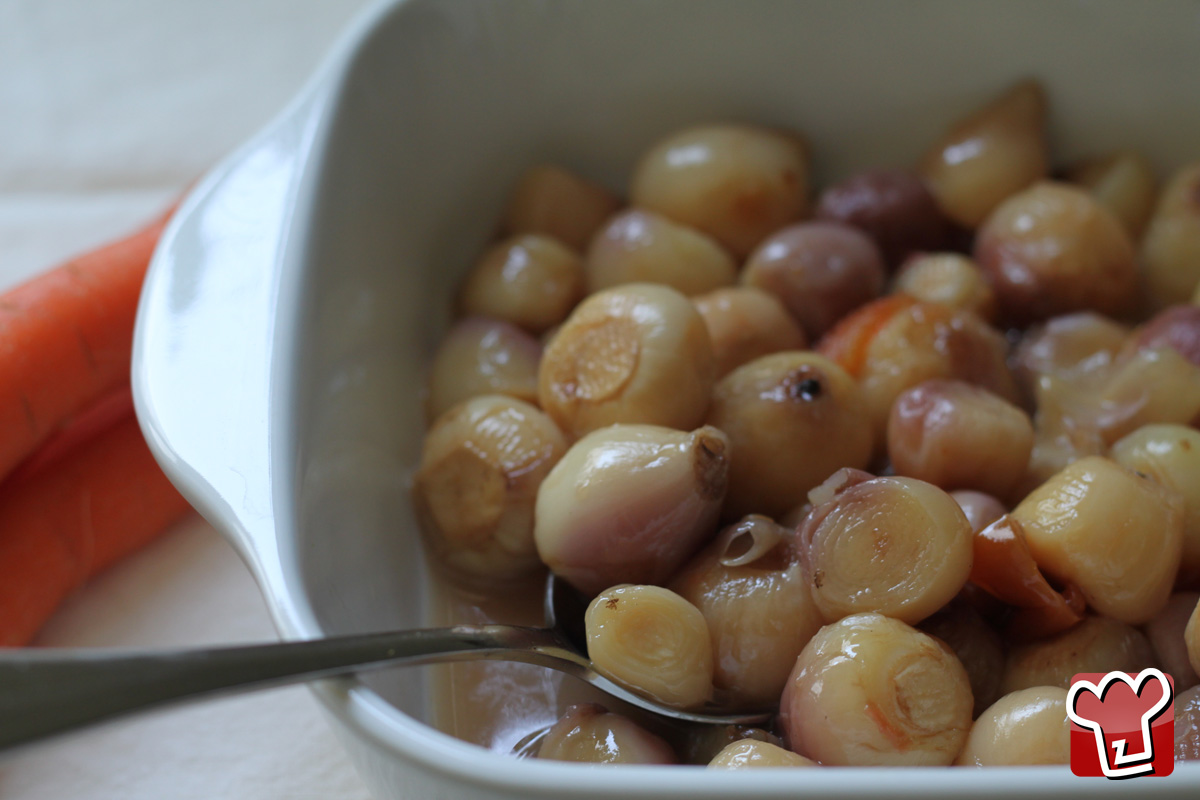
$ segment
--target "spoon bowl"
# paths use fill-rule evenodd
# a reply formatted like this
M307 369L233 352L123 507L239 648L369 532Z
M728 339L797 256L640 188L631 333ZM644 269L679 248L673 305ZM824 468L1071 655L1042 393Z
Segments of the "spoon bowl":
M113 718L175 702L346 674L385 666L480 660L499 660L529 663L566 673L634 707L672 720L717 725L765 723L773 712L739 710L715 701L695 709L677 709L633 692L596 672L587 656L583 632L584 598L551 574L546 583L543 628L502 625L470 625L374 633L238 647L184 650L140 651L97 649L13 649L0 654L0 752Z

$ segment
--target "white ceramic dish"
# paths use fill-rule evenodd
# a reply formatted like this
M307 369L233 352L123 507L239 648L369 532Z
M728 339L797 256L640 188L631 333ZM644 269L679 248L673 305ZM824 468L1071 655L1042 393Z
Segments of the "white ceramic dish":
M424 363L444 326L450 288L490 233L506 191L524 165L554 159L617 187L646 143L684 123L729 117L794 127L811 137L820 181L843 176L853 167L908 164L945 123L1018 76L1042 77L1051 96L1055 152L1064 159L1117 146L1136 146L1168 169L1200 154L1200 5L1187 0L1134 4L1119 0L993 0L896 3L673 0L580 3L411 0L380 5L357 21L298 99L266 130L200 184L180 210L154 259L139 315L134 370L137 409L153 448L174 481L246 556L285 638L422 625L426 618L425 584L405 484L422 438L419 393ZM1064 797L1125 788L1141 795L1195 796L1200 789L1200 765L1180 766L1172 777L1121 784L1074 778L1064 770L824 770L717 774L690 768L581 768L570 764L521 762L472 747L428 727L425 675L400 669L369 678L322 682L314 687L351 755L380 798L779 798L807 794L835 797Z

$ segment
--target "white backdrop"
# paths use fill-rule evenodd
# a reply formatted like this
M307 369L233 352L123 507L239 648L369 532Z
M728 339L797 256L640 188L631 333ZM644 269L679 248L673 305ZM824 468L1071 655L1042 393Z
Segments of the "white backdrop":
M122 234L151 216L184 187L268 120L291 97L362 0L0 0L0 285L7 286L85 248ZM19 800L154 800L304 798L363 800L368 796L305 688L294 687L167 710L98 728L13 755L0 762L0 798ZM49 646L201 645L259 641L276 638L254 584L232 549L204 522L195 517L179 525L147 549L108 572L68 601L37 642Z

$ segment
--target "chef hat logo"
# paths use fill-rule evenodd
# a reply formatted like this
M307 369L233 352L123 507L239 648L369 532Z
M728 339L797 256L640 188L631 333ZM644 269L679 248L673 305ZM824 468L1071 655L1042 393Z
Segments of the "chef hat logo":
M1172 691L1170 682L1161 670L1147 667L1134 678L1123 672L1109 672L1098 684L1079 679L1071 685L1067 697L1067 715L1076 725L1093 732L1101 768L1106 778L1118 779L1147 774L1154 770L1154 744L1150 727L1171 706ZM1139 733L1141 741L1128 741Z

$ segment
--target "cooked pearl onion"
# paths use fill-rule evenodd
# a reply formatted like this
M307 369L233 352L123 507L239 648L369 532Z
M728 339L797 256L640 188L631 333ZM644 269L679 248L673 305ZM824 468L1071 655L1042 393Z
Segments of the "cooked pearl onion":
M1200 592L1180 592L1172 595L1164 609L1144 626L1144 631L1164 672L1172 676L1176 693L1190 688L1200 682L1196 672L1191 666L1187 645L1186 627L1200 600Z
M1007 656L1001 692L1008 693L1036 686L1056 686L1067 689L1074 674L1089 672L1106 672L1114 670L1136 673L1144 668L1157 665L1154 653L1146 637L1139 630L1118 621L1101 617L1088 617L1075 626L1056 636L1029 644L1012 647Z
M727 484L728 464L728 439L718 430L707 426L690 433L654 426L616 425L593 432L576 442L543 482L537 498L534 538L542 560L557 574L588 595L621 582L663 583L713 534Z
M1074 311L1093 310L1116 317L1136 309L1140 288L1134 246L1122 223L1085 191L1067 184L1044 180L1002 202L979 230L974 247L974 257L990 278L1002 313L1009 319L1020 321L1038 320Z
M811 580L813 598L828 622L859 612L877 612L913 624L934 613L952 599L967 581L972 561L972 528L955 500L936 486L911 478L885 477L844 484L828 502L818 502L814 496L814 509L800 527L801 556Z
M693 127L674 134L654 145L640 160L632 178L631 199L634 206L647 209L709 234L741 260L769 234L808 212L808 156L802 141L784 133L746 125L723 124Z
M765 767L805 767L818 766L816 762L771 743L754 739L744 739L732 743L720 751L707 765L712 768L739 769Z
M702 423L707 408L715 370L710 340L703 320L688 299L670 287L648 284L629 284L593 294L574 311L548 345L541 364L538 387L539 404L569 436L576 437L614 423L645 423L689 430Z
M800 650L824 622L809 593L806 577L789 540L792 533L765 517L752 515L725 529L715 540L682 568L669 586L701 611L707 622L713 645L714 683L733 702L751 709L776 704Z
M505 579L518 577L537 568L538 558L533 539L533 511L541 481L567 450L563 436L545 414L521 400L497 395L486 395L466 401L439 417L425 439L420 466L414 481L414 502L423 531L441 562L472 577Z
M1141 257L1152 300L1160 307L1174 303L1189 302L1200 281L1200 163L1193 163L1183 167L1173 174L1161 193L1141 245Z
M1175 757L1177 761L1200 761L1200 685L1176 695L1174 699L1175 731Z
M819 338L848 312L878 297L885 284L886 267L881 253L873 241L862 231L840 222L810 221L790 226L774 233L749 256L741 274L741 283L770 293L777 297L812 339Z
M807 343L803 331L776 297L760 290L750 287L730 287L720 289L692 298L692 302L703 318L711 339L716 366L716 377L719 379L734 369L759 357L777 352L803 349Z
M791 749L822 764L844 766L905 765L949 765L959 753L971 723L972 697L967 673L952 653L941 643L899 621L874 613L850 616L821 629L806 646L797 661L781 700L780 723Z
M1023 81L987 105L955 123L924 156L920 169L943 212L964 227L973 228L979 225L999 202L1047 173L1049 162L1048 146L1045 134L1045 97L1041 86L1033 81Z
M1008 510L998 499L987 494L970 490L958 490L951 492L951 496L956 500L970 523L973 531L977 533L1005 515Z
M1066 764L1070 763L1070 725L1066 713L1066 690L1059 687L1039 686L1013 692L1003 697L985 711L971 728L965 745L956 762L961 765L980 766L1008 766Z
M907 293L920 301L939 304L971 311L988 320L994 319L996 312L995 294L979 266L968 257L955 253L926 253L913 256L904 262L896 276L893 286L894 291Z
M444 338L434 357L429 382L426 411L429 420L434 419L455 405L471 397L488 394L504 394L532 403L537 403L537 380L542 347L538 340L511 324L498 320L476 317L459 321Z
M584 295L583 267L578 256L556 240L545 236L523 235L508 239L489 248L467 277L459 296L459 308L463 314L484 316L506 320L536 335L563 321L574 306Z
M924 382L901 393L892 407L887 428L888 455L897 474L921 479L947 490L972 489L1007 498L1025 475L1034 443L1034 426L1025 411L984 389L961 381L936 379Z
M1026 531L1028 545L1040 569L1060 580L1077 585L1095 612L1135 625L1148 621L1164 606L1170 593L1180 561L1183 528L1182 499L1175 493L1105 458L1093 456L1077 460L1029 494L1011 514Z
M578 252L582 252L594 234L619 206L619 200L604 188L557 166L541 165L529 169L522 177L510 198L503 220L503 228L506 233L515 234L531 233L551 236Z
M922 631L936 637L950 647L968 674L974 699L973 716L977 716L1000 696L1000 684L1003 676L1004 654L1004 644L998 634L992 629L975 608L965 601L954 601L919 625Z
M612 218L593 240L587 253L585 265L588 291L593 292L622 284L643 282L667 285L689 296L732 285L736 280L737 266L727 252L708 236L651 212L631 210Z
M1118 151L1080 164L1068 172L1068 179L1088 189L1098 201L1112 212L1125 226L1131 237L1136 240L1140 238L1154 206L1156 195L1155 178L1153 168L1143 156L1135 151Z
M624 686L672 706L686 708L698 706L710 699L712 693L713 663L710 638L706 622L699 610L678 595L662 587L641 585L620 585L602 592L590 604L585 615L588 654L596 671Z
M1188 426L1176 424L1160 424L1141 427L1118 441L1112 448L1111 457L1125 467L1148 476L1158 483L1179 493L1183 500L1183 544L1180 568L1185 575L1193 576L1200 573L1200 432Z
M1200 673L1200 604L1198 604L1191 615L1185 630L1185 639L1189 660L1194 672Z
M547 731L538 751L537 758L572 762L612 764L674 764L677 760L669 744L628 718L608 711L601 705L589 703L569 707L563 716Z
M734 517L750 513L781 515L805 500L807 492L841 467L863 468L870 459L873 443L870 430L861 423L865 411L858 387L845 371L824 357L808 352L787 352L764 356L735 369L719 381L715 387L708 422L728 435L733 446L727 516Z

